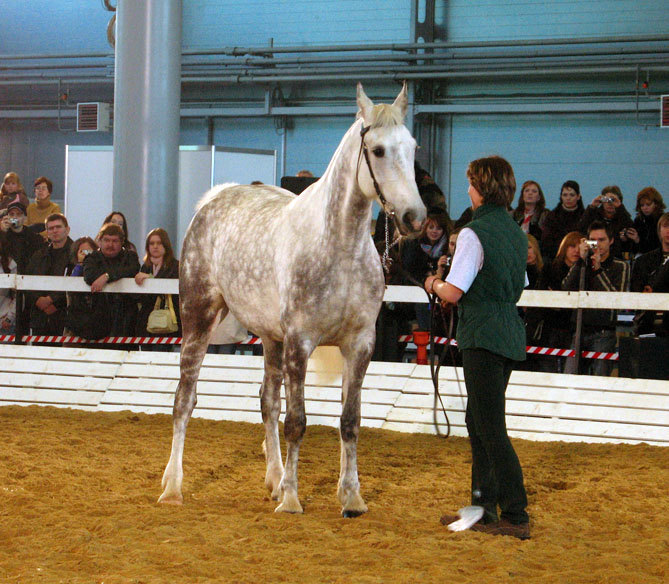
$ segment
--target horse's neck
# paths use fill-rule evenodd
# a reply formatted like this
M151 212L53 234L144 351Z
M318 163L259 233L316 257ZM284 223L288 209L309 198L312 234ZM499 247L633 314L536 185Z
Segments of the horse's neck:
M332 159L318 185L308 196L308 204L317 209L315 214L320 220L321 237L328 241L335 242L339 248L345 245L352 246L362 238L369 235L371 227L371 213L372 203L360 190L357 180L357 166L360 143L360 129L362 122L358 120L349 130L342 139Z

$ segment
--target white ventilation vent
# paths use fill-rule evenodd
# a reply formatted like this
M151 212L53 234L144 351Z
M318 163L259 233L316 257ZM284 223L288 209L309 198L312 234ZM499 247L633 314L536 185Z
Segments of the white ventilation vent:
M98 102L90 102L86 103L77 103L77 132L105 132L110 130L110 104Z
M669 95L661 95L660 127L665 128L669 128Z

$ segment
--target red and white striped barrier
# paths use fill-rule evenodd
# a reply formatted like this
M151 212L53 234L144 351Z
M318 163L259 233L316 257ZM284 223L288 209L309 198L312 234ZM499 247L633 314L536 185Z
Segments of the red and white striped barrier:
M23 335L22 342L49 343L74 343L124 344L176 345L182 342L182 337L107 337L94 341L89 340L76 336L49 336ZM526 346L526 354L534 354L559 357L574 357L576 353L573 349L562 349L543 347ZM620 358L618 353L612 353L588 351L582 351L581 356L586 359L609 360L616 361ZM231 344L250 345L257 345L262 344L261 339L255 336L248 336L247 339ZM457 346L456 340L443 337L434 337L435 344ZM15 335L0 335L0 342L10 343L15 341ZM400 335L397 342L413 342L413 335Z
M107 337L97 340L90 340L75 336L52 336L24 335L21 340L24 342L47 343L86 343L109 344L149 344L172 345L181 344L182 338L178 337ZM246 339L233 344L241 344L250 345L261 344L261 340L258 337L250 336ZM0 342L15 342L15 335L0 335Z
M526 354L534 354L559 357L573 357L577 354L574 349L561 349L544 347L526 346ZM588 359L606 360L619 361L619 355L617 352L613 353L586 351L582 351L581 356ZM433 341L437 344L448 344L453 346L457 346L456 340L443 337L435 337ZM400 335L397 342L409 342L413 341L413 335Z

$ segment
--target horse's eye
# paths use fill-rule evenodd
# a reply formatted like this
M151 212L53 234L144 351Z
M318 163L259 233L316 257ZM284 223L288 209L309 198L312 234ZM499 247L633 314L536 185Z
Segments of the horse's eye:
M385 149L382 147L377 147L372 150L372 151L375 156L380 158L384 156L385 152Z

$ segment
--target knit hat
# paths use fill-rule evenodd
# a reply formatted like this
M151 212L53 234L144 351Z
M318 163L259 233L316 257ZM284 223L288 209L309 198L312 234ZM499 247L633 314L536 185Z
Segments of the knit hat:
M20 195L17 195L16 198L11 201L7 206L7 212L14 208L19 208L17 209L21 210L22 214L26 215L27 211L26 206L22 203L20 199Z

